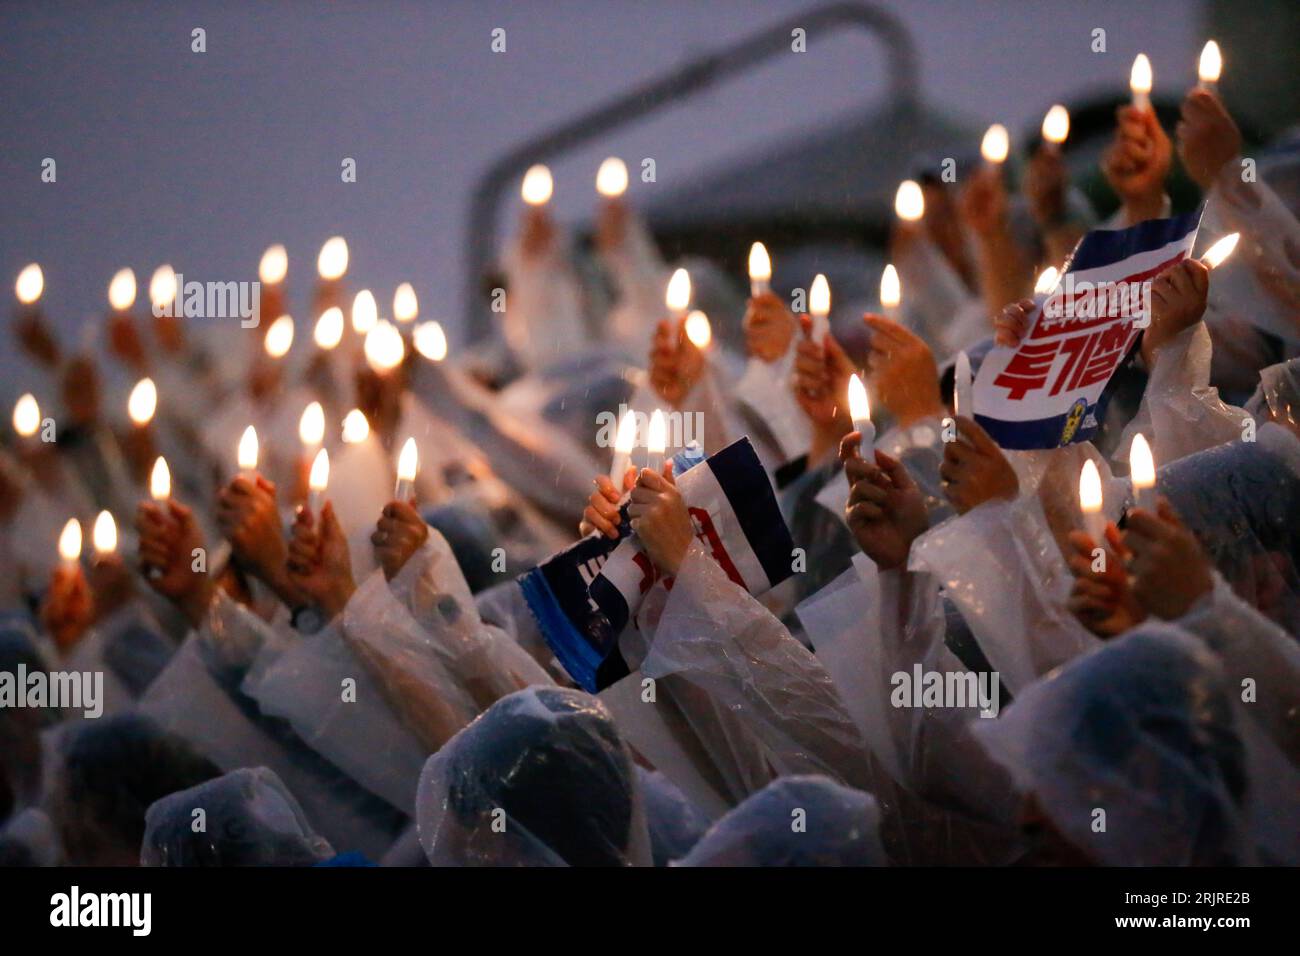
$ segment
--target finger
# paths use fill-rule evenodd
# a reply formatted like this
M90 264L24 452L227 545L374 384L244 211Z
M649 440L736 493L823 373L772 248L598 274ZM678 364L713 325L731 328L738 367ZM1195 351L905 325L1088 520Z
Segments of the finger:
M883 509L877 505L869 502L858 502L847 508L846 513L847 520L851 523L866 524L882 521L885 516Z
M875 449L875 459L881 470L885 474L896 489L905 490L914 488L914 482L900 460L896 459L879 449Z
M861 460L859 452L862 436L860 431L856 430L850 432L841 439L839 451L839 460L845 463L846 469L849 463L855 460Z

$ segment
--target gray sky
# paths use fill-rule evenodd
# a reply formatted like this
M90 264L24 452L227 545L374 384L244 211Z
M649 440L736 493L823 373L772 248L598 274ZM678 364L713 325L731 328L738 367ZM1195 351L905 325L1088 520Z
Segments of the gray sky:
M805 8L792 0L469 2L274 3L10 2L0 7L0 142L1 270L9 303L14 275L30 260L45 267L48 309L65 329L104 309L106 283L118 267L134 266L143 292L153 268L163 261L200 280L253 279L262 248L277 240L288 245L294 312L303 317L319 244L336 231L350 240L350 287L371 287L386 314L397 283L414 281L424 316L447 320L454 345L458 331L464 219L473 180L503 149L681 60ZM1123 89L1134 53L1146 49L1155 65L1158 86L1182 89L1191 81L1202 34L1196 0L1095 2L910 0L888 3L915 33L927 100L975 122L1031 123L1055 100L1102 88ZM587 215L596 165L608 153L657 158L658 185L635 184L632 192L670 186L778 137L789 139L877 96L882 87L879 49L865 36L811 37L806 55L789 57L556 165L556 206L567 219ZM207 30L207 53L190 52L190 30L199 25ZM1108 30L1108 53L1089 52L1090 31ZM507 29L507 53L489 52L490 30ZM57 160L58 183L40 183L41 159ZM340 161L357 159L358 183L340 182Z

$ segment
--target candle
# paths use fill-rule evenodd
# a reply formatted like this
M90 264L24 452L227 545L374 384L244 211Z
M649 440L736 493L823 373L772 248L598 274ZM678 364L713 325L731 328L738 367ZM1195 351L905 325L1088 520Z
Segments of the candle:
M303 449L304 457L303 462L317 448L322 444L324 435L325 425L323 409L319 401L312 401L304 410L299 422L299 436Z
M1225 236L1212 245L1201 258L1201 262L1211 269L1217 268L1233 251L1237 245L1240 237L1238 233L1233 232Z
M354 298L351 310L351 325L354 332L363 336L368 333L378 320L377 304L373 294L367 289L361 289Z
M553 193L553 180L550 170L544 165L538 164L529 168L525 174L521 187L521 195L525 203L534 207L544 206L550 199Z
M649 421L647 437L648 467L658 473L662 471L663 460L667 444L667 429L666 420L663 413L660 409L655 409Z
M149 377L140 380L133 388L129 395L128 402L128 414L133 423L138 427L142 428L148 425L156 412L158 396L155 384Z
M251 482L255 481L255 473L258 466L259 452L259 446L258 437L254 426L250 424L244 431L238 444L237 451L237 462L240 474Z
M171 265L163 265L158 267L152 275L149 287L149 297L155 316L170 315L176 315L179 310L173 309L178 291L177 275Z
M1009 151L1009 135L1007 130L1002 124L994 124L986 131L981 144L981 155L990 167L999 167L1007 158Z
M280 284L285 279L287 272L287 255L285 247L280 244L274 244L266 249L259 263L259 279L263 285L272 286Z
M748 271L751 284L751 297L757 297L770 291L770 282L772 271L770 256L763 243L756 242L751 245L748 260Z
M1039 276L1036 281L1034 287L1035 293L1039 295L1049 295L1056 287L1059 280L1059 272L1057 268L1053 266L1048 266Z
M314 340L317 346L323 350L330 351L340 343L344 329L344 320L342 310L337 306L331 306L321 313L315 326L314 333Z
M169 499L171 495L171 480L169 468L164 458L160 456L155 460L150 477L150 495L153 500L160 503Z
M419 312L418 299L412 284L407 281L398 286L394 293L393 306L393 315L398 322L407 323L414 321L418 316Z
M342 424L342 439L345 444L357 444L366 440L369 434L369 423L364 413L358 409L351 409L344 418Z
M665 295L665 304L671 315L675 318L681 319L685 318L690 304L692 291L689 273L683 268L678 268L671 276Z
M1130 478L1136 506L1146 510L1154 511L1156 507L1155 493L1156 475L1154 460L1150 447L1142 434L1137 432L1131 445L1129 458L1130 466Z
M886 265L883 271L880 286L880 298L883 314L889 318L897 320L901 297L901 283L895 266L891 263Z
M81 525L76 518L70 518L63 528L58 541L58 549L60 556L70 570L78 570L83 544L83 537Z
M39 406L34 396L27 392L19 398L14 407L12 419L13 427L20 437L24 439L30 439L39 429L41 419Z
M1103 495L1100 475L1097 465L1089 458L1082 467L1079 485L1079 500L1086 531L1096 545L1100 546L1105 544L1104 533L1106 521L1102 513Z
M604 160L600 166L596 178L596 188L599 194L609 199L614 199L623 195L627 189L629 180L627 168L624 162L618 157L609 157Z
M309 476L309 493L307 507L313 514L318 514L322 500L323 494L328 485L329 471L329 462L328 451L324 448L320 448L317 452L312 465Z
M854 429L861 433L860 454L866 461L874 463L874 444L876 429L870 417L870 404L866 388L856 373L851 376L848 387L848 401Z
M349 261L349 252L347 244L344 238L340 236L335 236L328 239L323 245L318 255L317 267L320 278L325 281L330 282L340 280L347 270Z
M397 468L397 477L394 495L395 500L407 502L413 493L413 483L418 470L418 450L414 438L410 437L405 442L400 453Z
M1222 56L1219 46L1215 40L1209 40L1203 48L1199 58L1198 69L1199 88L1211 92L1215 92L1222 68Z
M1041 134L1049 149L1058 150L1068 137L1070 125L1070 119L1068 111L1064 105L1056 104L1051 107L1045 116L1041 128Z
M366 336L364 350L367 361L372 370L380 374L385 374L400 366L405 356L405 345L401 334L395 326L386 320L380 320Z
M828 281L824 274L819 273L814 278L809 290L808 301L808 309L813 321L809 336L816 341L820 341L824 334L829 331L829 322L828 318L831 307L831 293Z
M684 327L686 336L691 343L698 349L702 351L708 347L711 341L711 327L708 317L703 311L695 310L690 312L685 321Z
M448 342L444 331L439 322L433 320L418 324L415 328L413 338L414 347L425 358L434 362L440 362L446 357L448 350Z
M970 361L968 355L964 350L957 354L954 366L954 415L964 415L969 418L974 419L972 376Z
M636 413L629 408L624 413L619 423L614 444L614 456L609 475L616 488L622 491L624 478L631 459L631 454L635 446L637 434Z
M133 306L136 296L136 281L134 273L130 268L123 268L114 275L108 287L108 297L111 309L116 312L126 312Z
M271 323L264 338L264 349L267 355L274 359L282 358L291 348L294 337L294 321L290 315L285 314L280 316Z
M1139 53L1133 63L1130 76L1130 87L1132 94L1132 105L1141 110L1149 110L1151 107L1149 95L1153 86L1153 73L1151 64L1145 53Z
M15 283L15 293L20 303L24 305L34 305L42 295L44 282L42 269L38 264L32 263L22 269Z
M894 207L896 215L905 222L917 222L924 216L925 209L924 196L921 186L913 180L904 180L899 186L896 192Z
M92 541L94 550L97 556L102 559L111 555L116 551L118 539L116 524L112 515L108 510L103 510L98 514L92 529Z

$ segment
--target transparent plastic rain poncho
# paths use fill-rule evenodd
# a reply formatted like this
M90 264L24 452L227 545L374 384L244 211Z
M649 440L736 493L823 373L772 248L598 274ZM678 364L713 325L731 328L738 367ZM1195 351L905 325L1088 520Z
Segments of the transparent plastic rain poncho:
M619 295L618 300L607 316L606 335L633 355L644 355L649 347L656 323L663 315L665 290L669 279L669 271L659 252L650 233L639 216L629 209L624 216L625 228L621 243L614 248L600 248L601 259L611 273Z
M74 671L103 673L103 712L107 714L124 712L132 707L137 699L162 671L176 647L161 632L161 628L140 600L131 600L106 618L96 622L61 661L61 668Z
M632 758L607 709L598 700L574 689L530 688L501 699L451 740L426 763L418 783L417 818L421 843L432 865L505 866L547 865L552 866L651 865L650 843Z
M1216 567L1240 596L1292 634L1300 634L1300 437L1274 422L1259 426L1256 441L1232 441L1187 457L1157 470L1157 488L1204 546Z
M335 855L328 841L315 832L296 800L275 773L264 767L243 768L186 790L166 796L151 805L146 814L146 827L141 852L142 866L192 867L205 866L310 866Z
M333 844L377 858L396 836L405 818L395 805L383 799L366 786L367 781L347 774L324 753L312 749L285 721L262 709L242 685L255 686L262 672L295 640L267 624L247 609L219 593L203 626L189 636L138 704L139 710L193 745L226 772L249 766L265 766L274 771L301 803L309 816ZM336 696L341 692L337 683L329 689Z
M546 249L527 254L518 238L513 242L504 260L509 293L504 325L504 336L516 359L529 366L546 364L582 349L588 338L581 291L575 272L567 257L565 237L558 227Z
M783 776L737 806L715 824L677 865L697 867L817 867L884 866L888 863L878 835L880 811L872 795L842 785L824 776Z
M1300 357L1267 367L1260 372L1258 385L1254 395L1246 404L1258 423L1274 421L1296 433L1300 433Z
M640 789L643 796L654 866L665 866L687 854L709 827L710 820L669 778L659 771L647 770L638 764L636 768Z
M1099 864L1133 866L1239 865L1255 863L1296 863L1300 828L1300 778L1252 722L1215 656L1202 643L1175 626L1147 624L1076 660L1024 690L998 720L979 723L975 734L992 757L1009 768L1019 788L1070 844ZM1102 829L1098 810L1106 811Z

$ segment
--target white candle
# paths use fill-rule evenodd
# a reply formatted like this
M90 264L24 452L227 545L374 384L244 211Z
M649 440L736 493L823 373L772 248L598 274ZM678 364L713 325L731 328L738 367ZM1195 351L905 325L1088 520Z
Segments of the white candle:
M394 318L400 323L408 323L413 321L417 318L419 313L418 298L411 283L405 282L398 286L394 293L393 308Z
M1007 157L1009 152L1009 135L1007 129L1001 124L994 124L986 131L981 144L981 154L987 164L992 167L1000 167Z
M624 413L618 425L614 443L614 455L609 474L611 480L619 491L623 491L623 483L626 472L631 460L631 454L635 446L637 434L636 413L629 408Z
M394 493L395 500L402 502L407 502L413 494L413 485L418 469L418 451L416 443L413 437L409 437L404 444L400 453L397 468L397 478Z
M275 319L268 328L264 340L264 351L270 358L278 359L287 354L293 343L295 330L294 321L290 315L284 314Z
M396 326L386 320L380 320L365 337L364 352L368 365L376 372L382 375L392 371L402 364L405 357L405 345L402 335Z
M317 401L312 401L304 410L301 416L298 431L301 442L308 453L323 442L325 427L325 421L322 405Z
M770 282L772 270L770 257L763 243L756 242L751 245L748 260L748 271L751 284L751 297L757 297L770 291Z
M553 193L553 181L551 172L545 165L537 164L527 169L521 185L521 196L525 203L534 207L544 206L550 199Z
M1103 496L1100 474L1095 463L1090 459L1084 462L1081 472L1079 486L1079 499L1084 521L1085 530L1097 546L1105 546L1105 518L1102 512Z
M61 558L67 567L74 570L78 568L83 544L83 537L81 525L76 518L70 518L63 528L58 541L58 550Z
M678 268L672 275L668 284L665 295L665 304L670 314L676 319L684 319L689 308L692 293L690 277L686 269Z
M171 481L169 468L164 458L160 456L155 460L150 477L150 496L156 502L163 503L171 497Z
M108 297L110 306L114 311L119 313L128 311L134 303L136 296L136 281L134 273L129 267L120 270L113 276L108 289Z
M960 351L956 358L954 368L954 413L974 419L972 376L971 367L968 355L965 351Z
M1064 105L1056 104L1051 107L1045 116L1041 128L1041 134L1048 148L1052 150L1058 150L1068 137L1070 125L1070 119L1068 111Z
M342 441L346 444L357 444L366 440L369 435L369 423L364 413L359 409L351 409L344 418L342 424Z
M241 476L252 482L255 482L255 474L258 466L259 454L259 446L258 437L254 426L250 424L244 431L238 444L237 451L237 463Z
M1215 40L1209 40L1203 48L1199 58L1198 69L1199 88L1211 92L1215 92L1222 68L1222 56L1219 46Z
M924 216L925 209L924 196L921 186L913 180L905 180L899 186L896 192L894 208L897 216L905 222L917 222Z
M92 528L92 541L95 553L100 558L108 557L116 551L118 539L115 521L110 511L102 510L97 517Z
M1153 72L1151 64L1145 53L1139 53L1133 63L1130 76L1130 87L1132 94L1132 105L1141 110L1149 110L1151 107L1149 95L1153 87Z
M364 337L378 321L377 303L373 294L369 289L361 289L354 298L351 310L351 325L354 332Z
M1130 451L1130 478L1136 506L1146 510L1154 511L1156 507L1156 496L1155 492L1156 474L1153 456L1149 446L1143 435L1139 433L1134 436Z
M622 196L627 189L629 180L626 164L619 157L608 157L603 161L598 170L596 178L596 188L599 194L608 199L615 199Z
M854 429L861 433L860 454L863 459L874 464L874 444L876 429L870 417L870 404L866 388L856 373L851 376L848 388L848 401Z
M1225 236L1212 245L1201 258L1201 261L1211 269L1217 268L1233 251L1237 245L1240 237L1239 233L1234 232Z
M663 462L667 444L667 429L666 420L663 413L660 409L655 409L649 421L647 437L648 467L658 473L662 471Z
M684 322L684 328L687 339L698 349L702 351L708 347L711 341L711 327L708 317L702 310L692 310Z
M440 362L446 357L448 350L448 342L444 331L439 322L431 320L419 324L415 327L412 338L415 349L425 358L433 362Z
M266 249L259 263L259 279L262 284L268 286L278 285L285 279L287 272L287 255L285 247L280 244L274 244Z
M27 392L19 398L14 407L12 419L13 427L20 437L24 439L29 439L36 434L40 426L41 419L39 406L34 396Z
M171 265L162 265L157 268L151 278L149 289L150 300L155 316L172 315L176 314L179 310L172 308L176 301L178 286L176 273Z
M319 514L323 496L328 485L329 471L329 462L328 453L325 448L320 448L316 455L309 474L309 493L307 507L313 514Z
M33 305L41 298L44 283L42 270L39 264L31 263L20 272L15 283L15 293L20 303L24 305Z
M883 314L890 319L897 320L901 301L901 282L897 271L893 263L888 263L883 270L880 286L880 298Z
M138 382L133 388L128 399L128 415L135 425L142 428L148 425L156 412L158 397L156 387L153 381L146 377Z
M318 255L317 267L320 278L326 281L337 281L347 272L349 258L348 245L342 236L335 236L328 239L323 245Z
M340 344L344 330L344 320L342 310L337 306L331 306L320 315L314 329L314 341L319 348L326 351L332 350Z
M825 275L819 273L815 277L810 287L808 298L808 309L813 321L810 333L810 337L815 341L820 342L829 328L829 313L831 309L831 292L828 281Z

